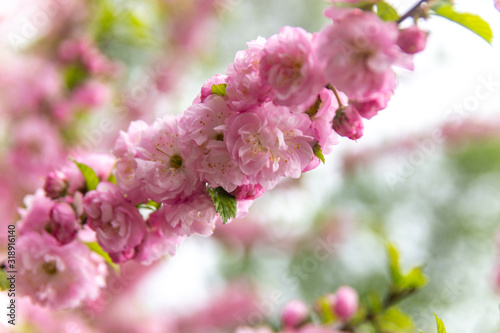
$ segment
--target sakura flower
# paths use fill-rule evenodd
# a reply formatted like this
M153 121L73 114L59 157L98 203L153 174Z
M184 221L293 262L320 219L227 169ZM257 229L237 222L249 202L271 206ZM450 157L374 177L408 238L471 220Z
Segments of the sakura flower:
M204 102L206 98L212 94L212 86L217 85L223 84L227 84L227 77L228 76L224 75L217 74L204 83L201 89L200 95L196 98L193 104Z
M357 111L362 117L366 119L370 119L374 116L381 110L386 108L392 94L392 90L391 92L385 92L376 94L372 97L368 99L362 100L351 100L350 103Z
M428 33L420 29L415 25L408 28L400 30L397 42L401 49L405 52L409 54L414 54L422 51L425 49L427 41Z
M179 149L187 167L195 171L198 175L199 179L210 184L211 187L215 187L222 186L226 191L231 192L244 181L244 176L232 160L225 143L224 136L224 122L231 113L222 97L217 95L213 95L206 98L205 102L193 105L185 111L179 122Z
M257 106L261 103L269 99L269 93L271 88L262 80L259 74L260 60L263 47L266 41L264 38L260 37L258 39L247 43L249 49L236 52L235 61L227 67L226 71L227 79L227 85L226 90L228 101L228 105L232 110L241 111Z
M177 227L182 230L182 234L189 236L196 233L204 236L208 236L212 234L215 227L216 217L215 209L211 198L205 193L199 193L184 202L172 205L164 204L158 211L153 213L150 218L150 222L153 227L158 226L162 231L164 235L179 234Z
M44 186L44 190L48 197L53 198L51 199L56 199L65 195L69 184L67 176L62 172L58 170L54 170L56 171L52 171L46 176Z
M409 69L413 69L412 58L408 55L402 52L397 44L398 32L396 23L384 22L373 13L358 11L354 11L337 22L325 27L320 33L317 43L317 56L324 69L325 75L328 81L344 92L352 99L364 99L369 98L376 93L393 90L395 86L395 76L392 69L393 64Z
M74 242L61 246L52 237L45 233L38 233L30 232L19 237L17 241L17 250L18 276L17 283L20 294L30 296L33 302L56 309L62 309L73 308L81 304L85 300L98 298L100 288L105 285L105 278L107 271L103 258L89 250L86 246L79 242Z
M125 199L116 185L106 182L100 182L95 190L89 192L85 195L83 204L85 212L88 218L87 223L96 233L97 241L104 250L109 253L114 262L122 262L132 258L135 254L134 247L140 244L143 239L146 232L146 226L141 215L136 207Z
M56 203L52 208L50 214L50 221L45 226L45 230L51 234L62 244L66 244L71 242L76 237L77 233L81 226L80 225L74 210L68 203Z
M311 104L315 99L319 91L326 83L322 77L317 65L314 53L312 49L312 35L301 28L297 28L286 26L280 30L279 34L271 36L267 41L262 52L260 63L260 76L264 82L273 88L274 100L277 104L291 106L304 103Z
M180 225L176 228L166 225L164 227L166 234L158 227L161 223L157 223L154 219L160 219L163 221L162 217L154 213L150 217L150 224L154 226L148 230L144 238L137 248L137 253L134 259L144 265L148 265L167 254L174 255L178 246L181 244L185 237Z
M139 153L135 159L137 166L137 176L143 180L144 191L150 199L159 202L176 202L181 201L187 198L204 186L198 179L196 174L190 169L188 169L181 155L178 145L179 136L177 119L173 116L167 116L162 119L156 120L150 129L151 133L151 139L142 138L137 149Z
M309 117L305 114L291 114L289 108L268 103L240 114L232 115L227 121L227 126L225 140L232 158L241 170L248 178L249 183L255 184L259 183L267 190L272 189L282 177L289 177L298 178L306 165L312 160L313 154L311 143L313 138L304 134L308 129L310 125Z

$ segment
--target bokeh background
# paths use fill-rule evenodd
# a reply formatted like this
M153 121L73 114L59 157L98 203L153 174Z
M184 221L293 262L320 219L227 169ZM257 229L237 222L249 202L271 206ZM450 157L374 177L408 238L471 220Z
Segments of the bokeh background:
M389 279L385 245L390 240L400 249L403 267L422 265L430 281L424 289L400 305L414 318L415 326L425 332L436 332L433 312L443 318L449 332L500 332L500 275L499 236L500 216L500 43L496 38L491 46L467 30L444 19L434 17L420 25L430 31L427 49L415 57L415 72L398 70L399 85L387 109L365 124L365 135L357 142L343 139L324 165L296 180L287 180L255 202L248 217L217 228L213 238L190 237L173 256L151 266L123 268L123 276L108 288L106 301L88 311L53 313L23 302L21 323L14 331L47 332L47 321L61 332L99 331L106 332L228 332L238 325L261 320L277 325L280 308L290 299L301 298L308 302L347 283L358 290L363 300L386 291ZM300 26L311 32L319 31L328 21L321 15L328 3L318 0L186 0L96 1L68 0L52 1L22 0L0 6L0 226L3 245L8 224L18 219L16 207L22 205L22 197L40 187L43 175L62 164L68 154L79 152L108 152L119 130L125 130L129 122L136 119L150 120L168 113L178 114L190 105L203 82L215 74L224 72L236 52L258 36L269 37L285 25ZM500 14L490 0L456 1L457 10L476 13L490 23L495 35L500 35ZM84 44L90 64L82 69L82 60L68 57L65 47L76 40ZM390 1L401 13L410 7L414 1Z

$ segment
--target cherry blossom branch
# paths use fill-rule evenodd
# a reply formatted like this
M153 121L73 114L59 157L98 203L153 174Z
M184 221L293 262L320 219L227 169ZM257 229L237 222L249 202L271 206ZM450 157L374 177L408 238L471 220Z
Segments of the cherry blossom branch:
M419 8L420 10L421 5L428 2L428 0L421 0L411 8L396 21L398 24L402 22L409 17L411 17Z

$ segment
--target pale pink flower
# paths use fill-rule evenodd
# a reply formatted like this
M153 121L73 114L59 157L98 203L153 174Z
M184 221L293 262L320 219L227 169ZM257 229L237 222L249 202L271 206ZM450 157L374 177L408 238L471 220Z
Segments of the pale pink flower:
M292 300L286 304L282 311L281 316L281 323L284 328L296 328L308 320L309 316L309 309L307 305L303 301L299 300Z
M228 66L226 70L227 80L227 86L226 90L228 101L228 105L232 110L239 111L244 111L250 108L257 106L261 103L269 99L269 94L271 87L263 82L259 74L260 60L263 47L266 41L262 36L257 39L248 43L248 49L237 52L233 63Z
M214 205L208 194L202 192L194 195L184 202L170 205L165 203L158 211L153 213L156 216L152 220L150 216L150 222L154 228L158 226L166 237L173 234L178 234L178 228L182 229L182 234L189 236L196 233L204 236L208 236L212 234L215 227L216 215Z
M313 158L312 145L313 138L304 134L310 127L310 118L305 114L294 114L286 107L267 103L261 106L236 115L232 115L227 121L227 126L225 140L232 158L241 170L248 178L249 183L254 184L260 183L266 190L272 189L282 177L298 178L304 168Z
M161 119L156 120L150 128L151 139L146 138L142 138L137 149L139 153L135 159L137 166L137 176L143 180L144 191L149 198L157 202L168 202L172 203L184 200L205 186L199 181L195 172L188 168L181 155L178 145L179 136L177 119L173 116L169 115Z
M260 75L264 82L273 88L273 94L275 103L282 105L291 106L304 103L311 104L316 98L319 91L326 83L318 67L312 45L312 35L301 28L297 28L286 26L280 30L279 34L271 36L267 41L262 52L260 63Z
M352 317L356 313L358 309L359 298L357 292L352 288L348 286L342 286L337 289L335 296L335 300L333 305L333 309L335 313L341 320L346 321Z
M97 298L101 287L105 286L105 278L107 271L103 258L89 250L86 246L79 242L74 242L61 246L52 237L45 233L41 234L30 232L19 237L17 241L17 255L18 273L17 284L20 294L30 296L33 302L56 309L74 308L79 305L85 300Z
M400 30L397 42L401 49L405 52L409 54L414 54L422 51L425 49L427 41L428 33L420 29L419 29L417 25L414 25L408 28Z
M142 241L146 232L146 225L141 215L136 207L124 198L118 187L112 183L104 182L100 182L95 190L86 193L83 204L85 212L87 216L87 223L96 233L98 243L110 256L115 262L122 262L132 258L135 254L135 246L139 245Z
M363 122L361 117L357 111L352 105L348 105L337 110L335 117L333 120L333 129L340 135L351 139L356 140L362 137L363 133Z
M398 32L396 22L384 22L373 13L354 11L339 21L329 25L324 28L317 39L317 57L323 67L327 80L336 87L344 92L352 99L365 99L370 97L375 93L393 90L396 84L392 66L397 65L411 70L413 66L411 56L403 53L397 44Z
M206 98L204 103L195 104L188 108L183 114L179 122L179 147L181 155L184 160L187 167L197 173L200 180L209 183L211 187L215 187L222 186L226 191L231 192L245 180L244 176L232 160L227 149L224 132L225 127L224 122L231 113L222 97L217 95L213 95Z

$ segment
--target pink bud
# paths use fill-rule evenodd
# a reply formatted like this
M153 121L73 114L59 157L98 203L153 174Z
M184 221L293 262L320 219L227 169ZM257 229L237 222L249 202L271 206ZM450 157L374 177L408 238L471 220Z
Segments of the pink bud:
M403 51L409 54L414 54L420 52L425 49L428 33L419 29L416 25L407 28L399 31L398 44Z
M352 105L349 105L345 107L340 107L336 112L336 114L333 120L333 129L340 135L351 139L356 140L362 137L363 133L363 123L361 117L357 111Z
M53 206L50 213L51 223L46 227L48 232L52 234L61 244L68 244L75 238L80 226L77 220L75 213L73 209L69 204L65 203L58 203Z
M55 199L65 196L68 188L68 179L65 174L60 171L56 170L49 173L46 177L44 185L44 190L48 197Z
M347 320L351 317L357 312L359 300L357 292L349 286L342 286L338 288L338 289L335 295L335 301L333 307L334 312L339 318L343 320Z
M303 301L297 300L292 300L286 304L282 312L281 316L281 320L283 327L288 328L297 328L307 320L309 316L309 310L307 306Z

